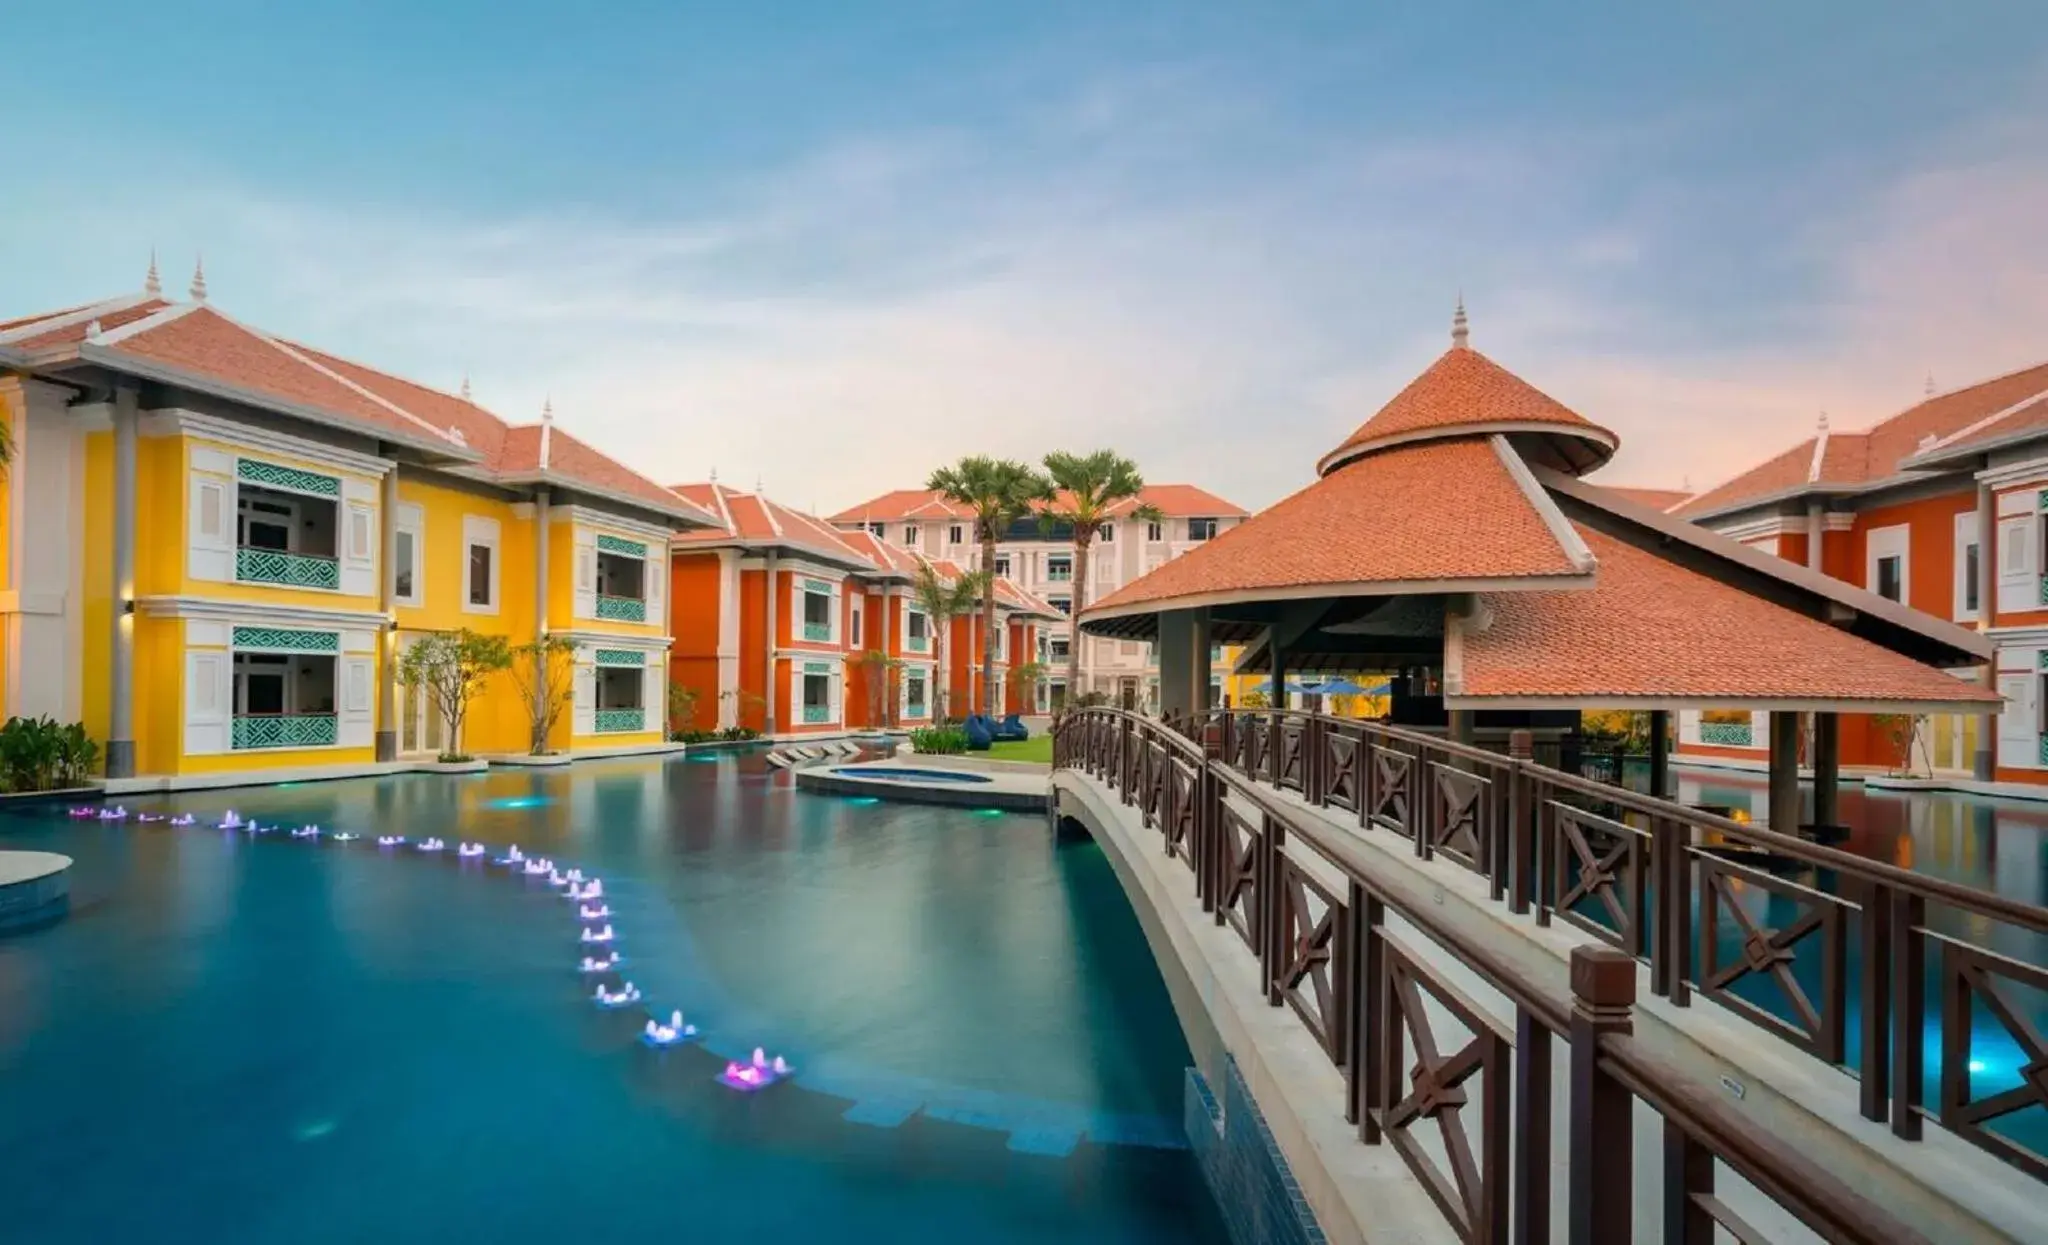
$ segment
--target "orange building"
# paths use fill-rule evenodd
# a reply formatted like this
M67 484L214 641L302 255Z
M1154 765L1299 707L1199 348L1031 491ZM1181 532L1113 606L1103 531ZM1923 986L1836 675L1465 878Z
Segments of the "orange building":
M1997 645L1993 667L1961 673L1978 685L1993 680L2006 702L2002 713L1977 715L1845 717L1841 723L1843 765L1868 776L1909 775L1977 789L2006 783L2020 790L2048 787L2048 731L2044 731L2042 673L2048 657L2048 600L2042 552L2048 533L2048 363L1944 393L1929 392L1921 401L1863 431L1833 431L1824 416L1814 436L1726 482L1664 509L1766 553L1861 587L1930 615L1984 631ZM1769 727L1762 714L1707 710L1680 715L1678 749L1681 759L1746 768L1763 766Z
M672 681L685 692L679 728L748 728L772 737L808 737L929 724L941 716L941 689L947 689L946 712L960 717L979 704L981 617L953 619L943 642L910 587L925 559L860 532L841 532L817 518L755 494L709 482L676 486L679 496L717 515L722 524L672 543ZM1008 653L1036 653L1038 626L1060 614L1007 581L996 583L1000 666L996 675L1007 685ZM930 563L948 583L960 572L950 561ZM1006 711L1027 711L1019 697Z

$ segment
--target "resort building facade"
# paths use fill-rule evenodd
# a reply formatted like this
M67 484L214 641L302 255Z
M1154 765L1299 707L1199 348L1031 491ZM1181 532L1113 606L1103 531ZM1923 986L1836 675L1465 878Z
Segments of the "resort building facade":
M945 713L957 718L980 707L982 614L954 617L942 631L918 601L914 586L921 566L929 564L943 583L955 582L962 569L949 559L931 559L860 532L841 532L827 522L753 493L709 482L675 486L677 495L717 516L716 526L677 534L673 541L672 666L687 718L681 729L750 729L774 737L800 737L932 724ZM1012 687L1011 654L1035 652L1040 628L1063 615L1008 581L996 580L998 712L1030 712L1029 695Z
M994 573L1058 610L1061 619L1042 631L1044 646L1031 655L1048 669L1034 708L1043 712L1065 702L1069 644L1080 643L1080 693L1097 692L1114 701L1148 709L1157 707L1159 670L1156 652L1146 643L1075 636L1067 618L1073 613L1076 551L1070 527L1058 523L1046 529L1034 518L1017 521L996 545ZM1203 545L1249 516L1242 508L1191 484L1149 484L1139 498L1118 504L1099 528L1089 554L1087 593L1094 600ZM865 532L889 546L970 568L978 567L982 556L971 513L934 490L912 489L889 492L833 515L829 522L844 532ZM1148 506L1158 518L1140 518L1134 513Z
M1670 506L1667 511L1767 553L1932 616L1983 632L1996 648L1990 665L1956 672L1958 677L2002 694L2003 709L1977 714L1844 716L1841 746L1844 767L1870 775L1900 773L1966 784L2048 785L2048 700L2042 684L2048 670L2048 363L1946 392L1934 393L1864 431L1835 431L1823 417L1813 437L1713 488ZM1684 760L1760 768L1769 748L1769 723L1762 716L1734 710L1704 710L1680 715L1677 747Z
M398 686L401 654L426 633L465 627L519 644L558 634L576 641L573 703L548 742L554 752L618 752L661 744L660 704L666 683L668 538L676 530L713 524L713 517L555 427L551 412L514 427L459 393L446 393L262 332L208 304L202 276L184 302L164 298L152 272L144 293L0 323L0 412L13 446L5 483L4 654L0 677L5 713L79 721L104 745L107 776L118 785L171 786L360 772L454 749L422 693ZM461 750L477 754L529 752L528 717L510 676L490 681L470 715Z

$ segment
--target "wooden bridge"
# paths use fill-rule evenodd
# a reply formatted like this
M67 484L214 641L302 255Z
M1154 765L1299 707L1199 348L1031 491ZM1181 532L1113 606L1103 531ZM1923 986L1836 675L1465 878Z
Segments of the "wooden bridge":
M1661 1117L1661 1239L1671 1242L1765 1239L1715 1184L1720 1167L1824 1240L1891 1243L2018 1237L2009 1208L2039 1203L2048 1159L2013 1136L2012 1117L2048 1109L2048 1047L2022 998L2048 988L2048 971L1992 948L2048 934L2047 910L1536 764L1520 731L1505 756L1400 727L1291 712L1212 712L1168 723L1102 707L1068 714L1055 727L1055 784L1085 782L1130 809L1187 876L1203 917L1235 931L1256 964L1264 1004L1290 1009L1343 1080L1339 1111L1363 1144L1396 1150L1460 1240L1546 1242L1560 1217L1572 1243L1628 1241L1640 1220L1633 1120L1640 1101ZM1837 1147L1798 1143L1770 1128L1697 1058L1640 1032L1642 989L1665 1017L1740 1018L1769 1048L1844 1070L1854 1081L1815 1070L1816 1093L1854 1092ZM1474 878L1467 888L1505 921L1578 936L1567 969L1452 919L1425 874L1381 865L1387 845ZM1973 1088L1970 1052L1987 1025L2020 1050L2016 1084L1979 1097ZM1388 933L1392 914L1506 998L1512 1024L1478 1006L1418 940ZM1890 1150L1892 1169L1920 1175L1873 1190L1858 1145ZM1935 1102L1922 1101L1931 1057L1937 1070ZM1568 1047L1566 1067L1553 1068L1553 1043ZM1447 1015L1471 1036L1454 1047ZM2002 1209L1973 1213L1976 1192ZM1551 1153L1561 1124L1566 1154Z

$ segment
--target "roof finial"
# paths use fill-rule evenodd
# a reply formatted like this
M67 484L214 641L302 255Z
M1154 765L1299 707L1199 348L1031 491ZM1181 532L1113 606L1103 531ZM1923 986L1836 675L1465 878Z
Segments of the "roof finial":
M459 394L462 400L466 402L472 401L472 393L470 375L466 369L462 377Z
M755 495L760 496L764 495L762 476L758 472L754 484L754 491Z
M1817 424L1818 433L1824 434L1828 432L1829 422L1827 413L1824 410L1819 413Z
M714 486L717 482L718 474L715 466L710 469L709 476L709 480Z
M161 296L161 286L156 249L152 247L150 253L150 259L145 281L144 290L145 294L152 297Z
M1683 474L1681 480L1681 491L1689 495L1692 493L1689 474Z
M1454 349L1468 349L1469 331L1468 318L1460 290L1458 295L1452 328L1452 345Z
M1936 382L1930 370L1925 378L1924 395L1930 397L1934 396L1936 392Z
M538 469L544 473L549 469L553 418L551 395L545 398L541 415L541 427L538 456Z
M189 292L191 298L195 301L203 303L207 298L207 284L203 267L203 254L196 257L195 270Z

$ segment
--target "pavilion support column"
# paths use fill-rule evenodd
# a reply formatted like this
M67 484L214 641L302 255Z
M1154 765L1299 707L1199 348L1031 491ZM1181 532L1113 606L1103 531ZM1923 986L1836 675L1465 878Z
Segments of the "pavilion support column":
M113 414L113 522L111 572L112 585L111 642L109 669L109 709L105 772L108 779L133 778L136 766L133 727L134 560L135 548L137 422L138 390L130 384L116 390Z
M1193 618L1191 665L1194 710L1198 715L1214 708L1211 699L1213 673L1211 661L1212 633L1210 607L1204 606L1191 611Z
M773 736L777 728L776 714L778 625L777 557L771 550L764 557L764 604L765 664L763 736Z
M1825 516L1824 502L1816 500L1809 502L1807 514L1807 543L1806 564L1809 569L1823 572L1824 562L1823 556L1824 546Z
M1839 825L1839 781L1840 723L1838 713L1821 712L1814 715L1813 752L1814 809L1813 824L1820 828Z
M1996 611L1994 596L1995 585L1993 569L1999 559L1993 547L1996 532L1995 497L1989 485L1980 483L1977 492L1977 513L1979 555L1977 568L1978 630L1984 632L1989 630ZM1993 710L1980 715L1972 761L1973 775L1976 780L1986 782L1995 781L1996 747L1998 731L1997 712ZM1983 687L1996 688L1995 660L1983 667L1981 677Z
M535 640L542 643L546 640L549 630L550 571L551 491L542 487L535 492L535 537L536 601Z
M1272 707L1278 710L1288 709L1286 685L1287 676L1286 657L1277 627L1268 625L1268 646L1271 662Z
M1675 798L1675 787L1671 780L1671 712L1667 710L1652 710L1649 714L1649 793L1653 798L1670 799Z
M379 599L384 618L378 674L376 729L373 742L375 760L381 763L396 761L398 753L397 674L398 658L395 587L397 563L399 492L399 468L394 461L382 479L380 502L382 541ZM425 555L416 546L413 555L416 561Z
M1474 713L1469 710L1448 710L1447 715L1447 736L1451 741L1471 746L1474 739Z
M1167 610L1158 615L1156 639L1159 674L1159 695L1158 712L1161 719L1183 717L1194 712L1196 705L1193 646L1196 627L1193 610Z
M1772 712L1769 717L1769 775L1767 820L1771 829L1785 834L1797 834L1800 822L1801 798L1798 767L1799 731L1799 713Z

